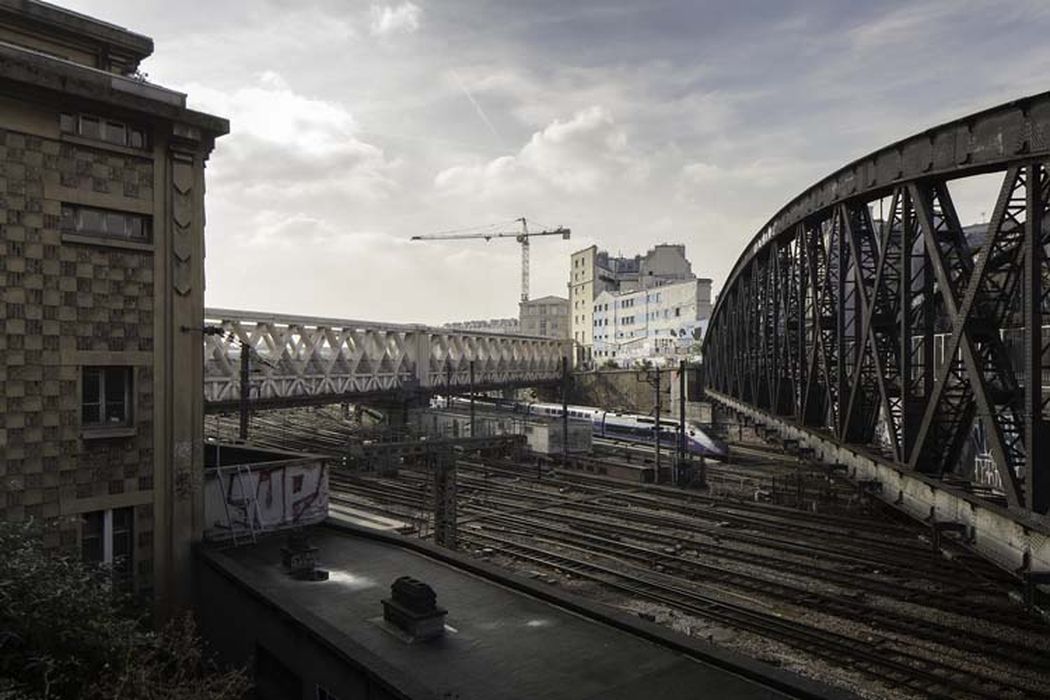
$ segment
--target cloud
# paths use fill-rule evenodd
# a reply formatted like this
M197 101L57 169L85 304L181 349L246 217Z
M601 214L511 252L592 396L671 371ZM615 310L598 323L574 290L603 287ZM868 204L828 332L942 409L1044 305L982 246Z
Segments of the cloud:
M470 196L485 196L536 193L546 190L568 194L591 194L627 173L643 172L632 160L624 130L618 126L609 111L600 106L592 106L578 112L566 121L555 120L542 130L534 133L518 153L512 156L502 156L480 164L453 166L438 173L433 182L440 193Z
M411 2L404 2L396 6L372 4L371 9L371 18L370 31L373 36L385 37L400 34L410 34L416 32L419 28L422 11L419 6Z
M231 134L219 141L209 176L217 185L271 205L279 199L300 201L304 198L348 197L352 200L372 200L385 198L397 189L393 173L397 164L387 159L382 149L356 137L357 124L351 113L338 103L309 97L294 92L280 74L270 71L259 75L254 84L227 93L196 84L188 88L194 99L208 110L231 119Z

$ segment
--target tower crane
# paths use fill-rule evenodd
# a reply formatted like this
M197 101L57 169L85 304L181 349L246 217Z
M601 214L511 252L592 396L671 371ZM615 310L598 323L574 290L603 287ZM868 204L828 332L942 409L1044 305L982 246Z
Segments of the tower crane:
M521 301L529 301L530 238L534 237L560 235L564 239L570 239L571 230L564 227L558 227L554 229L537 231L529 231L526 218L522 217L514 220L521 224L521 232L446 233L428 234L412 236L410 240L426 241L431 240L456 240L483 239L487 241L494 239L512 238L521 244Z

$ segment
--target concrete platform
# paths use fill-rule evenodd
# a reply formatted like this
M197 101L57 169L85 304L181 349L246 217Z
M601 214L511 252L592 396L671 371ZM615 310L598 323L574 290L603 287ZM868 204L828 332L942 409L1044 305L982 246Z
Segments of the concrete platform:
M298 681L305 699L322 687L342 698L364 689L366 697L513 698L540 700L655 698L844 698L848 695L677 634L630 616L520 577L508 577L489 566L415 540L331 523L310 529L311 543L319 548L319 565L331 572L328 582L294 581L281 567L282 536L235 549L201 549L200 597L203 632L228 660L245 663L253 647L263 645L267 659L277 658ZM449 610L445 637L429 642L410 643L382 622L381 600L390 596L390 583L404 574L422 580L436 590L438 605Z

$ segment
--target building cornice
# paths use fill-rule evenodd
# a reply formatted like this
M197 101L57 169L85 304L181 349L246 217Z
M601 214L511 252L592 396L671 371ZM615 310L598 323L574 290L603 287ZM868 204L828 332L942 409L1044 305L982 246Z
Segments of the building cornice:
M229 121L223 118L187 109L184 94L143 81L92 68L0 41L0 82L30 90L48 92L64 97L77 97L109 107L192 126L212 138L229 133Z

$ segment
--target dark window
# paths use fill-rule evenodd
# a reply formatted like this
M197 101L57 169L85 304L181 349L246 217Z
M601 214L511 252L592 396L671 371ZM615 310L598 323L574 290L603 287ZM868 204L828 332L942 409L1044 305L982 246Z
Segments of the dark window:
M95 511L82 514L81 537L81 546L82 560L87 563L100 564L104 562L104 548L103 544L104 528L104 511Z
M134 553L134 542L133 531L134 511L132 507L126 507L112 510L112 528L111 532L112 550L112 562L114 575L121 583L130 584L133 571Z
M116 509L95 511L81 514L81 558L85 563L110 565L114 583L119 589L129 590L133 584L134 558L134 507L125 507Z
M127 127L123 123L108 121L105 124L105 130L102 137L105 141L119 145L127 145L128 141Z
M339 700L339 697L325 687L318 684L316 687L316 700Z
M145 216L129 213L70 204L63 204L61 211L61 226L63 231L76 234L126 240L138 242L150 242L150 219Z
M126 426L131 424L131 372L129 367L84 367L82 378L82 407L81 424L86 427L113 426Z
M98 118L81 115L79 119L77 133L86 138L101 139L101 124Z

